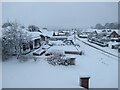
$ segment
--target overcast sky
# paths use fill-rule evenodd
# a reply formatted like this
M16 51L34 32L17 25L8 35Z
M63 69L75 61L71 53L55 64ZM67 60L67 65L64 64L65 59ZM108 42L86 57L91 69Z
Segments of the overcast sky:
M77 28L85 27L89 27L94 25L97 23L101 23L103 24L107 22L117 22L118 18L118 3L116 2L110 2L112 3L106 2L99 2L93 3L95 2L89 2L85 3L81 2L72 3L68 2L61 2L56 3L52 2L48 3L50 2L45 3L39 2L38 3L28 2L24 3L26 2L21 3L19 2L14 3L10 2L6 2L8 3L3 3L2 12L3 10L3 22L8 21L6 20L14 21L16 18L21 24L28 25L32 24L37 25L40 27L71 27L79 27Z

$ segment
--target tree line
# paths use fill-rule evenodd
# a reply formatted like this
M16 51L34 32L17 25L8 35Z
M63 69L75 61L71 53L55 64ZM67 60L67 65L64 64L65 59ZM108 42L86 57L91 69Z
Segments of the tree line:
M90 28L99 29L119 29L120 28L120 24L116 23L105 23L104 25L100 23L97 24L93 27Z

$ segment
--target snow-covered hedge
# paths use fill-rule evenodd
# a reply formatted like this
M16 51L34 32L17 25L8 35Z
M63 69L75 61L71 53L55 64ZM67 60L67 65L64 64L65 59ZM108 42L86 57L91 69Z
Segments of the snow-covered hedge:
M71 65L75 65L75 58L66 58L65 56L62 52L58 51L53 51L52 55L53 53L53 55L47 58L47 62L52 65L65 65L66 66Z

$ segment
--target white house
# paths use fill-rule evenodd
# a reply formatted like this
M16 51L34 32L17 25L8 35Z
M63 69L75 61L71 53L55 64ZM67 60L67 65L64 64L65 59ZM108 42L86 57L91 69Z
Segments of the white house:
M26 33L28 41L27 39L27 42L23 43L22 42L21 50L22 54L24 54L28 53L33 50L39 48L41 45L41 36L40 38L41 33L39 32L30 32L24 29L24 31L22 32Z

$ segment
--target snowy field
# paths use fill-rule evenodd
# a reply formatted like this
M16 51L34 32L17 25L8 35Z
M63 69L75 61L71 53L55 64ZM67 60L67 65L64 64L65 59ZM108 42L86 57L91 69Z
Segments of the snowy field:
M90 76L90 88L118 88L118 58L108 55L94 48L87 45L80 41L76 40L76 41L80 46L80 50L81 48L84 53L84 55L75 55L76 59L76 65L74 66L53 66L47 63L47 61L42 57L40 57L40 60L36 62L32 59L31 53L28 55L30 59L27 62L21 63L13 57L11 60L4 62L3 63L2 69L3 81L2 79L3 84L3 88L81 88L79 85L79 79L80 77L85 75ZM54 46L49 49L53 49L58 48L63 50L65 48L60 48L56 46ZM71 46L71 47L65 49L70 49L75 48Z

